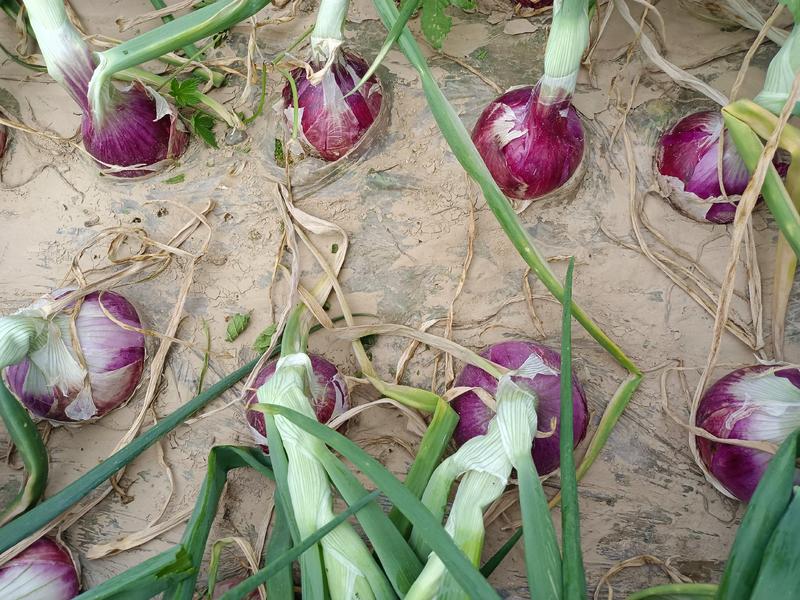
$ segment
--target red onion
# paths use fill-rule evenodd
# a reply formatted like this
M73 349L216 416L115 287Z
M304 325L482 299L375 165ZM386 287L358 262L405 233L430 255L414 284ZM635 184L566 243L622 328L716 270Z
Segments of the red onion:
M708 389L699 404L694 424L719 438L764 441L779 445L786 437L800 426L800 368L792 365L757 365L738 369L723 377ZM696 445L702 461L710 473L729 494L743 501L749 501L772 456L768 452L710 441L696 436ZM800 469L797 469L795 481L800 486Z
M88 97L89 84L97 65L92 51L69 20L63 6L57 2L42 0L30 0L25 5L49 74L67 91L83 111L81 129L85 148L109 174L121 177L136 177L159 171L164 161L180 156L186 148L188 137L177 117L176 111L161 96L137 83L126 89L120 89L109 83L103 89L99 103L93 106ZM141 168L126 169L140 164Z
M85 108L81 125L83 142L87 151L103 165L112 165L108 173L120 177L139 177L154 173L162 168L161 163L181 156L188 145L188 136L174 109L166 104L166 100L160 99L166 110L165 114L158 116L154 93L138 83L123 91L114 88L104 117L100 123L95 123L92 113ZM114 167L130 167L136 165L145 165L140 169L129 169L115 170Z
M473 130L472 139L497 184L507 196L518 199L534 199L548 194L566 183L576 172L582 160L584 151L584 134L580 118L568 99L550 103L539 102L539 86L518 88L507 92L489 104L480 116Z
M36 541L27 548L0 567L0 599L5 600L70 600L78 595L80 586L79 575L73 559L67 550L53 539L44 537Z
M662 192L679 211L698 221L724 224L733 222L737 204L750 178L748 171L729 136L725 136L723 155L722 178L728 200L722 196L717 169L720 136L723 129L723 120L720 111L699 111L682 118L663 134L659 141L655 157L655 174ZM781 175L785 174L787 166L783 161L776 159L776 167Z
M128 401L140 383L145 361L145 342L143 333L126 330L105 315L100 305L120 323L139 329L143 326L136 310L130 302L117 292L93 292L83 299L75 324L86 370L81 365L73 346L69 308L46 322L40 318L44 339L39 348L33 346L22 361L6 368L3 375L11 392L36 416L53 421L69 423L97 419ZM35 314L36 308L64 296L69 290L59 290L18 314ZM50 357L57 356L56 350L63 353L58 361Z
M349 392L344 378L340 375L336 366L321 356L309 354L313 372L316 376L318 385L314 399L314 410L319 422L326 423L349 408ZM264 414L259 411L246 409L246 418L256 442L267 452L267 436ZM257 402L256 391L261 386L275 374L278 358L266 363L259 372L253 383L253 390L245 398L246 408Z
M305 69L299 68L292 72L297 88L301 140L306 148L328 161L337 160L352 150L363 137L378 116L383 99L381 85L373 74L357 92L345 98L368 70L368 64L359 56L352 52L336 49L333 61L319 82L309 80ZM287 83L283 90L284 113L291 128L294 114L291 86ZM321 72L325 66L323 61L313 60L309 62L315 72Z
M532 341L504 341L490 346L480 355L508 369L518 369L531 356L536 355L541 358L543 372L531 378L514 377L513 380L534 392L537 400L538 431L545 434L551 433L553 418L556 422L555 431L548 437L537 437L534 441L532 455L539 475L545 475L557 469L560 461L559 443L560 421L560 371L561 359L559 353L552 349ZM459 445L476 436L485 434L494 412L485 404L475 392L470 391L459 396L452 401L451 406L461 416L454 433L454 439ZM574 438L576 447L585 435L588 423L588 411L585 395L579 382L573 373ZM479 387L494 395L497 389L497 380L482 369L467 364L457 377L454 386Z

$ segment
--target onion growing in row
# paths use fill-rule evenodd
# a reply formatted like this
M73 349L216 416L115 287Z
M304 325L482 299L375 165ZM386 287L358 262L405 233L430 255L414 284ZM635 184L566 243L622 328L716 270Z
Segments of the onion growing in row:
M516 376L511 379L519 386L533 393L536 399L536 410L538 421L538 434L533 447L533 458L538 474L544 475L552 472L559 467L560 399L560 355L555 350L532 341L506 341L491 346L482 352L481 356L495 363L512 370L518 369L527 363L528 367L535 366L535 375L528 377ZM473 438L487 433L489 423L495 414L474 391L470 391L460 395L451 402L451 406L460 415L460 419L454 433L454 439L460 446ZM483 369L467 364L456 378L455 386L480 388L495 396L499 382ZM588 423L588 410L585 396L578 379L573 375L573 417L575 446L585 437Z
M737 369L722 378L709 388L701 400L695 418L695 425L719 438L771 442L779 446L789 434L800 427L800 368L792 365L757 365ZM749 501L767 467L772 455L765 451L716 442L697 436L696 445L700 457L707 470L728 494L743 501ZM795 482L800 486L800 468L796 472Z
M687 115L675 123L661 136L655 152L654 171L663 195L681 212L698 221L724 224L733 222L736 207L751 177L730 136L726 135L722 116L719 111L705 110ZM793 81L800 67L800 29L796 25L784 44L770 62L764 86L753 101L775 114L780 112L789 95ZM779 154L773 162L781 177L785 176L789 165ZM720 175L718 171L721 138L723 138L721 176L724 192L720 185ZM800 114L800 103L796 103L794 114ZM800 12L798 5L789 5L794 12Z
M58 290L13 315L0 318L0 366L5 367L3 377L9 389L33 415L58 423L74 423L97 419L128 401L140 383L145 361L145 341L142 333L124 327L141 329L141 320L134 306L120 294L112 292L93 292L81 300L74 321L75 340L73 333L73 315L76 305L67 306L54 315L48 315L49 307L72 290Z
M588 44L589 36L589 20L587 10L587 0L565 0L554 5L552 27L548 38L544 64L544 74L536 85L512 89L493 101L484 110L473 128L472 139L497 184L507 196L518 199L535 199L546 195L562 186L574 177L579 177L584 153L584 133L580 118L571 102L576 85L582 55Z
M351 93L368 69L367 63L355 53L344 49L343 27L348 7L348 0L321 0L316 23L310 39L311 51L307 68L299 68L292 71L291 76L296 87L296 97L299 121L299 137L305 149L327 161L335 161L350 152L360 141L378 117L383 101L381 84L374 75L367 79L357 91ZM287 83L283 89L282 98L283 108L289 127L293 127L295 117L294 94L291 83Z
M137 82L124 90L109 83L103 86L97 103L91 102L88 93L89 85L98 64L96 56L69 20L62 0L26 0L25 6L50 76L65 89L82 110L81 130L84 147L106 172L119 177L136 177L158 172L171 159L179 157L187 146L188 136L175 110L161 95Z
M346 383L335 365L319 355L308 354L315 379L312 390L312 406L318 421L324 424L349 409L349 393ZM250 409L251 405L258 402L256 391L274 376L277 368L278 358L266 362L253 381L253 390L245 397L246 418L256 443L266 452L268 448L265 417L263 412Z
M749 174L731 139L725 138L722 161L722 180L728 199L722 196L719 180L718 169L720 138L723 131L723 120L719 111L709 110L690 114L681 119L662 135L659 141L655 158L655 174L662 192L677 209L695 220L716 223L729 223L733 221L739 197L743 192L749 180Z
M70 600L78 595L80 586L78 570L68 550L51 538L44 537L36 541L27 548L0 567L0 597L4 600Z

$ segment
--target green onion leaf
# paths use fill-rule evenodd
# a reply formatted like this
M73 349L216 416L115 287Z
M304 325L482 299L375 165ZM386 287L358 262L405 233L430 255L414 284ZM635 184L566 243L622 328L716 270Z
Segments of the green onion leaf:
M371 480L386 495L423 535L426 542L439 557L464 590L473 598L481 600L498 600L499 596L473 566L440 524L411 492L376 460L364 452L361 448L340 434L308 417L284 407L275 405L266 405L267 417L272 413L285 418L321 440L342 455Z
M793 501L796 458L800 457L800 429L787 437L770 461L767 469L753 495L737 532L719 587L718 600L750 600L769 543L776 529Z
M16 447L24 465L26 474L23 485L16 497L0 512L0 524L10 521L25 512L39 501L45 490L49 471L47 450L36 427L27 411L13 395L8 390L2 380L0 380L0 416L4 423L10 439Z
M302 553L316 544L324 537L352 515L356 514L375 500L380 492L376 490L363 496L311 535L304 539L298 544L277 557L258 572L243 581L223 595L219 600L236 600L243 598L256 589L258 585L273 578L276 574L287 568ZM269 596L271 600L276 597Z
M582 600L586 598L586 579L582 555L580 535L580 517L574 455L572 376L571 305L573 281L574 257L570 257L567 271L563 307L561 352L560 403L560 470L562 505L561 513L563 558L562 573L562 586L565 600Z
M627 597L627 600L684 600L707 599L715 598L718 586L711 584L687 583L674 583L654 587L635 593Z

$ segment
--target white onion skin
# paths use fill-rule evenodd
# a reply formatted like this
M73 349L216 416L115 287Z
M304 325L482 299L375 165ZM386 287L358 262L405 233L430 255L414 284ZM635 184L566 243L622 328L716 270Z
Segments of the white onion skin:
M115 292L106 291L90 293L83 299L76 321L79 343L86 362L94 414L81 418L74 418L68 415L70 405L84 389L84 385L74 386L66 393L55 386L33 391L25 385L31 364L28 358L4 370L3 377L9 389L30 412L37 417L57 423L71 424L97 419L124 404L131 398L141 381L146 356L144 335L138 332L126 330L107 317L103 312L103 307L119 321L131 327L141 329L142 322L134 306L126 298ZM53 301L66 294L70 290L58 290L44 299Z
M51 538L43 537L36 541L22 552L0 567L0 599L5 600L70 600L79 594L80 584L78 571L68 550Z
M754 365L735 370L717 381L706 391L698 406L695 425L720 438L771 442L779 446L789 433L800 427L800 369L793 365ZM749 501L767 467L772 455L765 451L715 442L696 435L695 442L700 458L710 474L729 495L745 502ZM800 485L800 468L796 472L795 482Z

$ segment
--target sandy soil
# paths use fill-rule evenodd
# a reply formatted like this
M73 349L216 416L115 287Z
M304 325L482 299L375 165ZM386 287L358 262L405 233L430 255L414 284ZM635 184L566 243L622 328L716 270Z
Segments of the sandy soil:
M250 128L247 142L215 151L195 143L178 167L147 181L118 183L98 178L89 160L67 145L16 133L4 166L0 206L5 231L0 241L0 311L11 312L58 285L77 249L105 226L139 224L158 239L165 239L189 217L173 200L197 210L212 198L213 237L188 296L180 337L203 345L202 321L208 322L212 335L212 373L223 375L253 356L250 346L258 332L273 321L266 295L280 234L270 165L275 115L269 112ZM343 226L353 242L340 279L354 310L378 313L382 321L416 325L447 313L465 255L470 201L478 201L475 257L455 312L454 340L476 349L509 337L539 337L521 298L524 266L482 200L471 189L428 112L416 76L399 51L391 51L379 75L392 94L387 126L362 158L312 194L298 194L298 207ZM628 99L633 75L641 75L628 125L641 171L637 180L640 192L652 186L648 159L655 136L674 116L697 104L697 97L643 66L637 54L624 68L631 33L615 15L593 57L591 74L582 73L575 101L589 133L587 174L574 198L536 203L521 216L540 248L548 256L576 255L575 298L645 370L679 358L688 366L704 365L713 319L640 254L611 241L600 227L631 244L626 159L619 134L612 139L618 121L617 98ZM581 484L583 545L590 586L615 562L644 553L667 559L696 581L716 581L743 509L714 490L691 460L686 433L662 412L658 373L650 373L621 420L600 460ZM128 503L113 493L64 534L80 558L85 586L91 586L179 541L182 525L139 548L99 560L86 559L88 549L151 524L170 497L170 481L153 448L130 466L123 481ZM468 15L458 13L444 50L491 77L502 88L534 82L541 68L547 18L522 20L496 6ZM667 24L667 56L727 93L752 35L694 19L669 1L658 4ZM239 406L235 406L167 435L161 446L175 482L167 517L192 505L203 477L207 453L212 444L251 442ZM127 429L141 401L141 392L128 406L82 429L58 428L49 438L52 472L49 491L55 491L106 456ZM4 59L0 72L3 104L30 126L72 136L80 119L76 108L57 85ZM695 255L709 272L720 278L730 245L726 227L696 224L651 195L646 213L675 245ZM211 539L235 534L254 542L271 508L272 487L253 473L233 473ZM416 439L398 412L377 407L349 425L348 434L401 474L408 465ZM575 329L576 371L586 387L594 425L624 373L582 330ZM432 55L433 72L468 127L496 92L452 60ZM177 263L155 280L125 288L151 328L163 330L187 265ZM154 412L165 415L194 394L202 360L196 348L172 349ZM147 11L148 3L75 0L74 5L91 31L115 35L114 17ZM353 48L373 56L384 34L367 0L354 0L349 35ZM259 29L259 49L267 59L283 48L314 20L309 6L302 5L293 22ZM521 548L515 550L491 579L510 598L527 598ZM764 209L753 217L765 291L769 295L775 228ZM560 307L545 298L542 285L532 281L538 313L544 324L544 341L558 345ZM321 333L310 345L352 374L357 368L347 345ZM379 372L390 379L405 341L382 338L372 350ZM408 368L404 383L429 387L434 353L422 350ZM656 570L641 569L618 576L616 589L625 592L664 580ZM753 352L732 336L725 335L721 364L753 363ZM487 553L498 548L519 516L514 508L488 528ZM251 327L233 343L223 342L227 316L253 310ZM757 90L774 46L758 51L743 94ZM0 464L0 497L10 497L18 485L19 473ZM16 39L7 19L0 20L0 41L13 47ZM798 330L790 324L787 358L798 358ZM234 51L246 48L247 27L239 27L230 42ZM241 558L230 550L224 572L241 570ZM668 387L676 408L686 403L678 386ZM166 185L165 179L183 173L184 182ZM370 396L363 388L355 396L360 403ZM240 94L227 90L221 98L235 100ZM553 267L562 276L565 264L554 260ZM720 48L739 48L719 59ZM750 318L740 299L736 309ZM211 407L234 399L230 393Z

